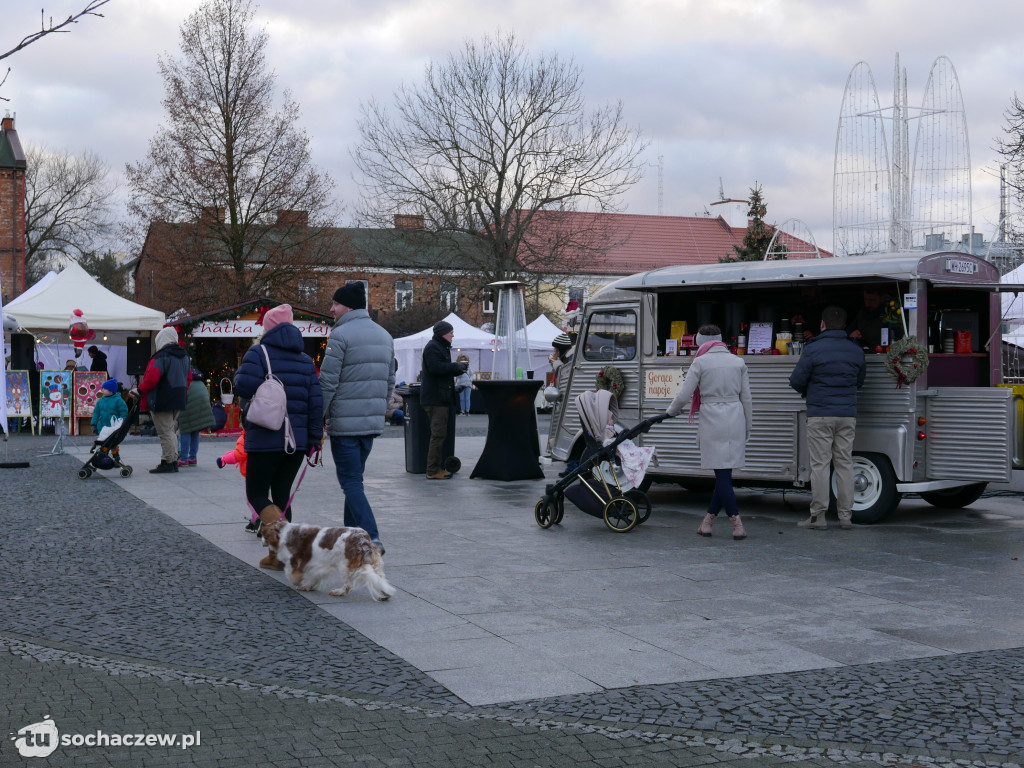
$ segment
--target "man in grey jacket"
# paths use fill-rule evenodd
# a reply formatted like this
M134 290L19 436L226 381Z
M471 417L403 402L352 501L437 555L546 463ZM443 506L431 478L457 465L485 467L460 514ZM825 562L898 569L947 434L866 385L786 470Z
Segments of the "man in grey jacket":
M362 282L349 282L335 292L330 310L336 321L329 337L321 367L321 384L326 433L329 437L338 479L345 496L344 509L344 526L364 528L384 554L375 519L363 488L363 472L375 437L383 432L387 404L395 383L393 341L390 334L369 317L364 286Z

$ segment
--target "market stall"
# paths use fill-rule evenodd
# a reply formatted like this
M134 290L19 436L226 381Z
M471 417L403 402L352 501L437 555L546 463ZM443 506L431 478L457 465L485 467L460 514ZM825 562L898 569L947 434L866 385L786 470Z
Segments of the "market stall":
M202 314L173 318L172 322L184 339L193 366L203 373L211 393L215 414L222 433L240 429L238 404L234 402L232 381L244 354L262 333L262 318L266 311L282 303L277 300L258 298ZM331 315L293 306L294 323L304 338L306 351L319 369L326 343L333 321Z
M151 334L163 327L165 320L163 313L133 302L108 290L76 263L71 263L59 273L51 272L4 307L4 313L17 320L18 330L32 338L33 347L32 362L19 361L26 374L37 414L40 404L40 373L63 371L70 360L80 368L90 368L90 357L84 350L93 345L106 356L108 375L128 383L127 346L129 339L144 338L147 348ZM81 387L69 380L68 392L85 392L77 403L69 399L62 408L63 417L86 420L92 415L90 393L98 387L95 376L81 376ZM55 387L49 386L46 397L52 397Z

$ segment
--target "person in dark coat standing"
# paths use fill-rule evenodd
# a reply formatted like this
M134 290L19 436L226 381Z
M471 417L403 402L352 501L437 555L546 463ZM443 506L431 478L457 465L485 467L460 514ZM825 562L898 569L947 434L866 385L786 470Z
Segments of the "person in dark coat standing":
M246 493L248 501L259 514L262 525L269 525L283 517L292 520L292 511L288 504L293 483L306 455L319 449L323 435L323 398L318 376L312 359L305 353L302 335L292 322L293 314L290 304L282 304L266 312L263 318L264 331L259 344L253 346L245 354L234 379L234 391L239 397L250 400L267 375L267 362L264 350L269 357L272 373L284 385L287 401L287 413L295 439L295 450L287 451L285 443L285 427L273 430L249 423L246 418L248 404L242 414L245 435L244 445L247 456ZM277 560L275 550L259 561L261 567L282 571L283 565Z
M87 348L87 352L91 358L90 371L108 373L108 363L106 354L99 350L97 346L93 345Z
M789 379L790 386L806 398L807 420L807 441L811 467L811 484L812 494L809 518L798 523L799 527L821 530L827 529L826 514L829 505L830 485L829 468L831 463L836 476L837 508L840 529L852 529L853 479L853 465L852 456L857 414L857 391L863 384L866 372L865 355L859 344L848 337L845 328L847 320L846 310L830 305L822 311L821 333L806 343L802 354Z
M179 467L196 465L201 430L213 428L216 423L212 410L209 391L203 380L202 372L192 368L192 380L187 391L186 407L179 415L178 428L179 436Z
M178 472L179 440L177 422L180 411L186 407L188 386L191 380L191 367L188 355L178 342L178 333L174 327L165 327L158 332L155 341L156 351L149 361L144 375L137 388L132 390L133 395L142 397L141 408L148 409L161 444L161 462L151 473Z
M433 338L425 345L422 355L422 384L420 394L420 401L429 418L430 428L430 438L426 462L426 479L449 479L453 475L442 468L443 449L450 412L455 403L455 377L467 371L470 363L452 363L451 358L451 346L454 333L453 325L443 320L433 325Z

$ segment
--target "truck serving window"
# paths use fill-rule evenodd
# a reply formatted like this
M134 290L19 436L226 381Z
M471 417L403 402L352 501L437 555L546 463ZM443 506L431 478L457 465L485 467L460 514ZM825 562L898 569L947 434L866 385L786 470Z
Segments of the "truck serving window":
M593 313L588 324L583 349L584 359L596 361L632 360L636 357L637 320L635 312L607 311Z

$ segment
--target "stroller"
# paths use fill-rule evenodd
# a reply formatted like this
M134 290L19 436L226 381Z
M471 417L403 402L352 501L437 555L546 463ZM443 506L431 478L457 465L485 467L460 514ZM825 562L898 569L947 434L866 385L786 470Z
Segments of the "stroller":
M127 415L120 426L104 439L95 441L90 451L90 457L78 471L78 478L83 479L89 478L95 470L110 470L119 468L121 478L130 477L133 471L132 467L122 462L119 451L119 446L128 433L131 426L137 421L140 407L140 402L138 398L132 398Z
M617 449L622 443L650 430L653 425L669 417L665 413L642 421L631 428L619 431L611 442L604 446L602 439L606 424L618 414L614 395L605 390L585 392L575 399L584 435L585 450L576 469L554 484L546 486L544 496L535 506L535 518L538 525L545 529L561 522L564 514L564 499L567 498L584 513L602 519L611 531L624 534L647 520L651 512L651 505L646 493L630 484L622 471Z

